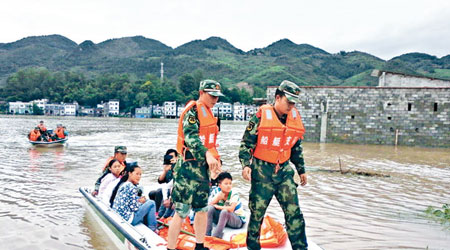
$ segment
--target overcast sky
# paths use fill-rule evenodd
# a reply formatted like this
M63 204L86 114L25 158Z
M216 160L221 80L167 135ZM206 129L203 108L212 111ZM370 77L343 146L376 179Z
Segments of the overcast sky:
M366 52L386 60L408 52L422 52L440 57L450 54L450 0L320 0L273 0L269 1L261 0L83 0L6 0L1 2L0 15L0 43L9 43L28 36L60 34L78 43L88 40L99 43L108 39L139 35L158 40L165 44L174 48L192 40L218 36L225 39L238 48L246 51L256 48L263 48L280 39L287 38L298 44L306 43L332 53L356 50Z

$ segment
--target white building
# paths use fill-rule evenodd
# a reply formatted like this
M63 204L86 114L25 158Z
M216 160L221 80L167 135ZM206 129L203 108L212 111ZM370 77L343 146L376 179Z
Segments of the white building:
M39 99L38 100L34 100L31 102L35 104L44 112L45 112L46 104L48 103L48 99Z
M236 103L234 103L233 108L233 120L237 121L241 121L245 120L245 108L246 108L244 104Z
M185 108L185 106L178 106L177 109L177 117L179 118L183 112Z
M422 76L409 75L401 73L379 70L373 70L371 75L375 77L379 77L379 82L378 87L416 87L420 88L429 87L450 87L450 81L448 80L428 77Z
M120 101L115 99L114 100L110 100L107 104L108 108L107 111L108 109L108 115L119 115L119 109Z
M76 116L76 113L78 104L75 102L71 104L69 103L65 103L64 106L64 113L61 115L70 116Z
M235 121L239 121L250 120L252 116L256 113L257 109L257 107L253 105L251 105L251 106L238 103L234 103L233 108L233 118Z
M65 111L64 104L55 104L47 103L45 106L44 114L46 115L50 115L57 116L64 115L64 109Z
M32 108L33 104L30 102L23 102L20 101L16 102L9 102L9 113L16 114L32 114L33 112Z
M215 117L218 117L227 119L231 119L233 115L233 105L230 103L219 102L211 109Z
M248 120L250 120L255 113L257 112L258 108L257 106L253 105L249 106L245 105L245 118L243 119Z
M151 118L152 116L152 106L148 106L148 107L135 108L135 117L138 118Z
M79 114L86 116L95 116L95 110L94 108L86 107L81 107L79 111Z
M163 103L164 111L164 117L169 118L175 118L177 115L177 109L176 102L174 101L167 101Z
M162 116L163 114L163 107L162 107L158 105L153 105L152 108L152 113L153 117L157 117L158 118Z

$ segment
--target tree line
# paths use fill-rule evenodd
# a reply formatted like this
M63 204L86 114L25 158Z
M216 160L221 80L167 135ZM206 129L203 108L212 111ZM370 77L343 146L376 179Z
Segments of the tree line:
M133 112L136 107L146 106L152 104L161 104L165 101L175 101L183 104L190 100L198 98L198 92L199 82L205 78L202 71L198 70L194 72L181 75L176 83L165 78L161 83L161 79L151 74L146 74L144 78L139 78L133 74L118 74L108 73L91 75L80 72L70 71L60 71L52 72L45 68L25 68L11 75L7 78L6 83L0 90L0 99L7 102L14 101L29 101L39 99L49 99L49 101L55 103L64 102L68 103L76 101L81 105L93 107L102 102L106 102L112 99L118 99L120 102L120 108L121 112ZM225 97L221 97L219 101L232 103L237 102L248 104L252 103L252 97L249 92L244 89L239 89L235 87L230 89L222 86Z

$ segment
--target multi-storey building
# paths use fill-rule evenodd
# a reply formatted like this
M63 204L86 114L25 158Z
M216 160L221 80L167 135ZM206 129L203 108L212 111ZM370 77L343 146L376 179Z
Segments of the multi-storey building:
M174 101L167 101L163 103L164 115L165 118L176 118L177 116L177 109L176 102Z

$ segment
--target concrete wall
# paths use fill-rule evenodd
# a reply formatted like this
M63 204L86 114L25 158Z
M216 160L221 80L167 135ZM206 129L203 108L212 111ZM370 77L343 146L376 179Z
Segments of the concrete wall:
M450 88L398 88L376 87L303 87L300 96L301 101L297 106L301 114L306 130L305 141L320 142L322 133L322 140L326 142L394 145L397 132L398 145L437 147L450 147ZM273 102L275 88L268 88L268 103Z
M425 77L420 77L401 74L388 72L382 72L379 78L379 86L382 87L450 87L450 81L446 80L429 78Z

